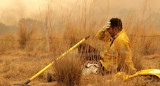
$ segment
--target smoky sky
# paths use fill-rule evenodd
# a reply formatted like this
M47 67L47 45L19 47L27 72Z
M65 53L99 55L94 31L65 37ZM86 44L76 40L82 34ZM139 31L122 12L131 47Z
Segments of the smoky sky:
M92 11L91 14L92 15L96 17L94 18L99 18L99 16L101 16L100 18L110 17L117 16L122 16L120 15L126 12L133 12L138 15L143 15L144 10L146 12L154 13L155 12L159 13L160 9L160 4L159 6L160 1L158 0L0 0L0 22L11 25L14 24L15 24L22 18L35 18L38 16L42 16L46 14L46 10L50 7L52 11L51 11L55 19L56 19L60 18L62 14L65 16L71 14L74 16L72 17L77 17L81 12L80 13L80 9L85 10L86 9L87 12ZM84 6L86 6L86 8L84 9Z

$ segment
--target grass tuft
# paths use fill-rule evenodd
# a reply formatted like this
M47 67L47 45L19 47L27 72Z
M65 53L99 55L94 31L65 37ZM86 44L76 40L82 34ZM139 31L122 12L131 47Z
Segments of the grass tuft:
M79 58L65 58L63 59L62 59L56 62L54 66L55 73L56 79L59 85L71 86L80 85L80 83L82 72L81 62Z

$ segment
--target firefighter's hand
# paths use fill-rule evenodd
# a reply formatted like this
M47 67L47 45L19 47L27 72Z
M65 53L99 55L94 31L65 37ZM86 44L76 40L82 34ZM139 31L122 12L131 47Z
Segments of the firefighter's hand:
M110 22L106 22L102 29L104 31L106 31L106 29L110 28L110 24L112 24Z

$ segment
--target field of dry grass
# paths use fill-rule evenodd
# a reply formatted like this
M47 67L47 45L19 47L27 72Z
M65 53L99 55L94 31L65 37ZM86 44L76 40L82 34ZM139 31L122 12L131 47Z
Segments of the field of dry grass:
M76 25L75 27L71 22L69 25L67 23L66 28L62 34L54 33L55 32L50 33L50 37L49 41L50 45L50 50L48 53L46 50L46 41L43 34L41 35L34 33L22 31L24 27L20 27L20 34L12 34L8 33L1 37L3 40L0 41L1 45L0 46L1 53L0 54L0 79L1 77L0 85L3 86L8 86L12 85L16 83L22 83L38 72L41 69L51 62L54 59L72 46L85 36L89 34L91 35L91 38L85 42L97 48L103 48L103 42L99 41L94 38L95 33L96 35L96 30L92 29L93 27L86 30L82 29L82 27L75 29ZM133 52L134 62L135 65L138 70L145 69L156 68L160 68L160 48L159 44L160 40L160 37L154 36L153 37L154 32L158 32L159 30L160 29L154 30L156 29L144 28L140 27L139 25L135 25L132 29L127 26L123 27L125 28L130 38L132 51ZM134 80L132 84L125 82L107 82L108 79L112 79L112 75L100 76L102 75L89 75L85 76L81 76L81 85L84 86L88 85L89 86L107 85L112 86L118 86L116 85L126 86L130 85L135 84ZM46 78L47 73L49 72L53 73L53 68L49 68L48 70L43 73L37 78L30 83L31 86L53 86L57 84L57 82L55 82L47 83ZM75 50L67 56L76 57L75 55L77 51ZM137 83L142 84L145 82L142 78L143 83L139 82ZM140 86L138 85L132 85L135 86ZM41 40L36 40L38 38ZM134 28L137 27L139 28ZM26 34L23 33L25 32ZM66 58L68 57L63 57Z
M11 86L17 83L22 83L27 80L32 76L51 62L57 57L67 50L83 38L89 35L92 36L85 42L100 50L103 50L105 43L100 41L95 38L95 35L99 28L103 26L105 19L99 21L97 18L86 16L86 14L93 11L91 6L88 13L84 4L83 12L75 19L67 15L65 19L62 18L63 23L59 23L59 26L53 27L51 20L46 20L44 26L39 30L38 25L32 24L28 30L28 24L24 22L18 22L17 26L19 33L7 33L0 36L0 86ZM103 76L98 74L81 75L81 68L76 65L81 65L81 62L70 60L63 59L60 65L53 66L47 70L30 83L28 85L35 86L55 86L59 85L59 82L63 82L67 83L67 85L73 85L70 83L77 83L77 85L86 86L101 86L99 85L106 86L159 86L160 83L147 80L143 77L139 77L135 79L128 82L118 81L115 82L107 80L113 79L114 74L107 75ZM157 21L152 21L146 26L144 23L143 19L134 19L134 16L129 15L123 19L123 26L127 33L130 39L131 47L133 55L133 61L135 66L138 70L147 69L160 69L160 28L156 29L152 28ZM65 76L66 74L69 76L63 77L67 80L61 81L61 77L58 78L58 81L48 83L46 78L48 72L53 73L59 74L59 76ZM71 58L77 58L77 48L63 58L73 57ZM48 33L46 33L46 28L48 28ZM51 16L48 16L48 19L51 19ZM71 82L68 82L71 77ZM49 13L50 12L50 8L48 8ZM71 67L76 70L68 68ZM71 75L71 73L75 74L72 76ZM57 72L53 70L57 69ZM72 79L76 77L76 80ZM63 69L58 69L60 67ZM64 71L60 73L59 71Z

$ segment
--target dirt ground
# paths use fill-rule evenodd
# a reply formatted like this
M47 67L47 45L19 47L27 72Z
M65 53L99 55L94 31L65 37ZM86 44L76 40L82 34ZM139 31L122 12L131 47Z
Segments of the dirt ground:
M50 58L45 57L45 54L37 56L36 56L32 53L27 53L23 51L18 50L16 51L10 51L3 53L0 54L0 86L11 86L14 84L18 84L23 83L40 70L51 62L53 58L49 57ZM160 68L160 55L151 55L147 56L143 56L141 57L143 64L143 69L149 69ZM47 74L49 72L53 72L52 68L49 68L48 70L43 73L38 77L30 83L29 84L29 85L34 86L55 86L58 84L55 82L48 83L46 80ZM84 76L82 77L83 81L82 85L84 84L90 86L97 86L101 83L103 86L106 84L103 82L99 80L102 79L107 80L105 79L109 76L90 75L87 76ZM97 82L95 82L91 80L95 80ZM101 79L96 79L99 78ZM88 82L85 82L86 81Z

